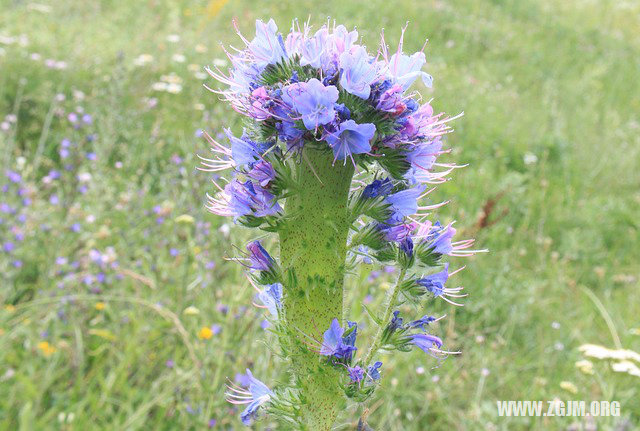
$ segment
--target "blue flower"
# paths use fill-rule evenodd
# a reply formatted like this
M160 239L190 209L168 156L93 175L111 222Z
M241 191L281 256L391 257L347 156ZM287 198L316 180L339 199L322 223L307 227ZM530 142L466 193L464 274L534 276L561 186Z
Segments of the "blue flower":
M265 152L274 144L272 143L259 143L251 141L244 132L241 138L237 138L231 133L230 129L225 129L225 132L231 144L231 151L233 160L237 166L242 166L253 163Z
M260 300L267 308L273 317L278 318L278 311L282 305L282 285L279 283L274 283L266 287L258 293L258 297Z
M334 105L338 98L338 89L334 86L325 86L318 80L314 78L306 82L291 84L283 88L282 97L283 101L294 109L301 115L303 123L308 130L314 130L320 125L324 125L330 123L335 117Z
M243 183L237 180L232 180L225 188L225 193L228 194L230 212L237 217L248 215L253 215L257 217L261 217L278 213L281 209L271 193L259 186L253 184L250 180Z
M360 46L350 51L343 52L340 56L340 66L342 70L340 80L340 84L348 93L353 94L363 99L367 99L371 91L371 85L377 77L377 67L367 52L365 48Z
M274 265L275 261L262 246L259 241L252 241L246 247L249 252L249 265L251 269L263 271L268 271L272 269Z
M425 56L423 52L418 52L410 56L409 56L400 52L393 55L392 56L389 61L389 73L395 78L396 82L402 86L404 90L408 89L419 76L422 80L426 87L432 87L433 78L425 72L420 71L426 62Z
M415 214L418 210L418 199L424 190L424 186L417 186L412 188L397 192L386 197L386 202L391 205L394 213L391 218L393 221L400 221L404 218Z
M420 328L421 330L426 331L425 325L427 325L435 321L436 321L436 317L426 315L421 318L417 320L411 322L407 325L411 328Z
M329 329L324 333L323 342L319 353L324 356L333 356L337 358L343 358L350 359L353 353L356 349L353 344L355 344L355 335L349 335L345 338L342 337L345 331L340 325L337 319L334 318L331 323ZM353 322L349 322L349 327L351 327Z
M352 120L347 120L339 125L337 131L328 133L326 137L327 142L333 151L336 160L344 160L353 154L368 153L371 149L370 142L374 135L376 130L375 125L370 123L358 124Z
M449 226L434 235L434 238L429 246L435 253L443 254L447 254L454 250L451 241L456 232L456 229L450 226Z
M368 367L367 373L371 380L376 381L380 379L380 377L379 368L383 365L382 362L378 361Z
M375 180L370 184L365 187L362 194L364 198L375 198L379 196L386 196L390 194L393 189L393 185L388 177L382 180Z
M256 37L249 43L248 48L252 55L255 63L258 67L264 67L270 64L275 64L286 57L286 53L282 37L277 31L277 26L273 19L270 19L267 24L260 20L256 20Z
M413 334L409 336L410 338L410 342L425 352L425 353L432 354L434 353L432 349L434 348L440 349L442 345L442 340L435 336L428 334Z
M361 381L364 377L364 371L360 366L356 366L354 367L349 367L347 368L349 377L350 378L352 382L356 383Z
M271 400L273 393L264 383L254 377L249 369L246 370L248 381L248 391L237 386L228 386L229 390L227 393L227 401L233 404L240 405L247 404L247 406L241 414L241 420L245 425L249 426L255 418L260 407Z
M420 279L416 280L416 283L424 287L436 297L437 297L446 292L444 286L449 276L448 272L448 268L449 264L445 262L445 268L439 272Z
M276 173L272 165L268 162L262 160L253 165L253 167L247 172L247 176L258 182L259 185L263 187L267 187L271 181L275 180Z
M395 332L397 330L402 328L403 326L403 318L399 316L400 312L397 310L393 312L393 316L390 322L387 327L387 330L391 333Z

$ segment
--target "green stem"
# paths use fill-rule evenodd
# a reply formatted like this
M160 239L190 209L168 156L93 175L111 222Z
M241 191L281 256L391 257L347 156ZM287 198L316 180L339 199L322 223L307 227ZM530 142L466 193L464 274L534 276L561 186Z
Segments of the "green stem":
M364 366L368 366L380 347L384 330L390 319L393 309L396 305L397 300L400 289L400 285L404 282L404 278L406 274L406 269L402 268L399 274L396 282L392 289L388 293L385 307L385 311L382 319L370 348L365 357L363 362Z
M325 357L318 354L324 333L334 318L342 321L347 236L350 226L347 208L348 196L354 169L350 164L334 163L331 152L314 149L310 144L303 149L301 160L294 167L294 179L298 189L287 199L285 207L285 224L280 232L280 259L283 272L284 297L283 301L285 325L289 333L282 341L284 350L291 358L292 372L300 390L300 396L302 400L300 420L305 428L315 431L330 430L345 398L339 386L339 371L328 365Z

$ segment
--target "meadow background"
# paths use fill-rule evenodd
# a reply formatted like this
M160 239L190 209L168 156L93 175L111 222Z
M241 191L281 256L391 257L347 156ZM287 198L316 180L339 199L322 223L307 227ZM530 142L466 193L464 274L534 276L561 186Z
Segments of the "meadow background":
M640 351L640 3L636 1L543 0L367 1L125 0L32 2L0 0L0 243L0 430L242 429L237 414L223 399L225 378L237 379L247 366L270 385L284 378L283 368L267 346L275 341L266 329L262 311L251 306L253 293L237 264L226 261L251 233L205 211L204 194L213 189L208 175L195 170L198 154L208 154L201 130L217 135L226 127L239 131L239 117L204 88L204 65L227 65L220 43L240 45L230 21L235 17L245 36L252 37L254 19L274 17L284 31L294 16L320 24L328 16L359 31L368 46L376 46L383 26L389 43L396 44L405 21L411 21L405 41L406 51L416 51L428 36L427 71L435 77L434 89L419 88L439 112L464 113L446 144L455 149L448 160L470 164L434 193L453 202L438 212L442 221L456 220L465 237L473 236L492 253L471 258L457 280L471 293L463 309L453 310L442 301L431 302L425 312L450 315L436 332L463 355L449 358L439 367L421 352L385 357L383 386L369 404L369 423L375 430L634 430L640 427L640 377L613 371L609 361L577 366L585 342ZM620 400L621 418L498 418L495 400L555 400ZM360 304L376 308L393 275L377 267L349 278L351 319L372 327ZM365 405L346 410L337 429L352 430ZM269 421L262 421L254 429L268 429Z

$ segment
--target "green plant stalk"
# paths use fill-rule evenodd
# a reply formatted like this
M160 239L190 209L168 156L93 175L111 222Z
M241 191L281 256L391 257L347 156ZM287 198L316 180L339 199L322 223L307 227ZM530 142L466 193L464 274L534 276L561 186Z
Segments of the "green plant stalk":
M324 333L334 318L342 320L345 265L347 246L347 237L350 225L347 208L348 196L354 169L350 162L345 165L340 160L333 164L333 154L307 146L303 149L301 160L295 166L294 176L298 191L287 198L285 212L286 224L279 234L281 264L283 272L284 295L283 302L285 323L289 334L284 342L291 357L293 374L297 383L302 401L300 419L304 429L324 431L331 429L344 399L343 393L339 386L339 372L326 364L326 358L318 354Z
M379 349L385 327L389 322L394 307L396 306L398 295L400 291L400 287L404 280L407 269L402 268L398 276L396 283L388 294L386 302L384 307L385 309L382 319L370 348L362 362L367 366L370 364L375 354Z

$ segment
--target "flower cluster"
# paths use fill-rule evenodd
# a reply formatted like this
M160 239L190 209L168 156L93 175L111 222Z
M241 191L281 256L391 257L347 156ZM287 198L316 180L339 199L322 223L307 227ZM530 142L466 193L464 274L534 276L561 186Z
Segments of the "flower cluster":
M204 133L214 155L202 159L202 170L209 172L233 171L225 185L215 176L216 193L208 197L208 209L215 214L232 217L242 225L276 233L289 229L304 209L287 207L290 198L314 192L299 186L300 166L310 165L320 187L322 183L307 154L326 154L332 168L343 173L352 166L348 179L356 172L349 196L338 206L348 209L347 247L352 254L362 255L364 262L398 266L400 270L397 285L391 290L387 307L376 320L379 329L367 353L356 360L357 323L349 322L342 328L343 315L335 315L323 336L303 334L310 351L327 358L326 366L344 370L347 396L363 400L370 395L380 375L381 361L372 362L379 349L407 351L415 346L438 359L455 352L443 351L441 338L424 332L426 326L439 320L428 316L405 325L394 309L402 299L417 301L427 293L459 306L452 298L462 297L461 288L449 288L444 286L451 274L446 263L443 270L425 276L424 272L440 265L443 256L469 256L481 250L472 250L473 240L452 241L457 229L427 220L431 211L447 203L420 203L459 165L437 162L438 157L449 151L443 149L443 136L451 131L448 123L455 118L435 113L430 103L421 103L421 96L411 87L419 79L427 88L432 86L432 77L422 70L426 60L423 50L409 55L403 51L404 30L394 53L389 50L383 35L375 56L360 43L357 30L350 31L341 25L324 25L314 32L307 23L301 27L296 20L287 36L279 33L275 22L257 20L255 37L249 40L238 33L246 47L227 54L232 67L226 73L218 67L206 69L224 87L212 90L248 119L241 135L226 130L227 145ZM281 315L289 290L295 287L296 277L283 278L289 269L270 256L260 242L254 241L247 246L247 255L237 259L247 268L249 280L257 292L256 299L281 325L281 332L301 330L289 327ZM259 406L280 399L260 383L258 393L241 393L250 405L242 416L244 422L253 416Z

